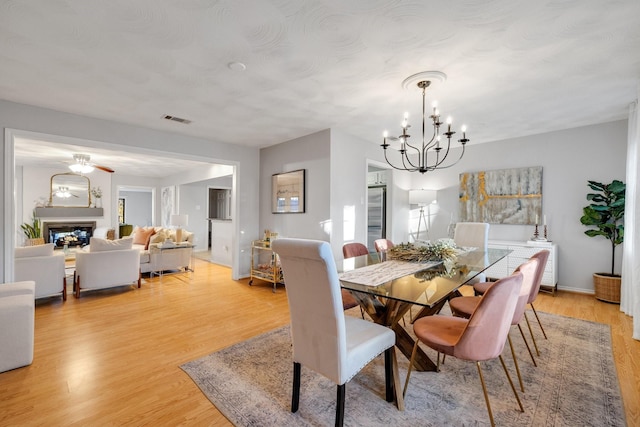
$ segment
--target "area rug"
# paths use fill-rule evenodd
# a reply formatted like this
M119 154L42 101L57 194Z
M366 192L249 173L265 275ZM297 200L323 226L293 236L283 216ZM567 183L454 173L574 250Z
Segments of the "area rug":
M538 368L534 367L517 330L512 330L512 339L516 348L525 388L524 394L518 389L525 411L520 411L498 360L483 363L483 372L488 389L496 424L504 426L625 426L625 418L611 346L610 328L606 325L543 313L539 313L549 340L544 339L536 322L532 321L541 355L537 358ZM334 425L336 385L311 370L302 368L300 407L296 414L290 412L292 369L290 332L287 326L232 346L182 366L209 399L235 426L329 426ZM395 405L384 400L384 358L379 356L346 385L345 426L482 426L490 424L475 364L449 357L439 372L413 372L405 400L406 411L398 411ZM507 347L503 356L513 379L517 383L512 357ZM399 353L400 382L404 383L408 361ZM435 353L427 348L426 353L435 360Z

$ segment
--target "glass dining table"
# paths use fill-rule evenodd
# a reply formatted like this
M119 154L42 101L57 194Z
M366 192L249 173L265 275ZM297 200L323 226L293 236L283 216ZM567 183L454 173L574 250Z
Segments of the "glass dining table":
M396 333L396 347L409 359L415 342L400 322L412 306L419 306L419 311L412 317L411 322L424 316L437 314L451 297L460 295L458 289L509 254L510 250L496 249L481 250L473 249L461 252L450 262L409 263L401 261L387 261L381 262L377 255L365 255L343 260L340 276L341 287L351 292L362 308L374 322L390 327ZM419 347L415 359L415 369L423 371L436 371L436 365Z

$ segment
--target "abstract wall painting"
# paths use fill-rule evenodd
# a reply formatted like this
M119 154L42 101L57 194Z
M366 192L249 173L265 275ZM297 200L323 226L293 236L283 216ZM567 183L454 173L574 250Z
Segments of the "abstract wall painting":
M464 173L460 174L459 200L460 216L460 222L485 222L495 224L517 224L524 225L539 224L542 217L542 166L528 167Z

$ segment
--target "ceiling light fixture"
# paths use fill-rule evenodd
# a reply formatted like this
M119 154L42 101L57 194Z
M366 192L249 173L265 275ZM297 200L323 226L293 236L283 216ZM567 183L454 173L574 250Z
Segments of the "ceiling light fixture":
M433 110L430 117L434 132L428 142L425 135L426 125L426 89L431 85L432 81L443 81L447 78L444 73L433 71L428 71L410 76L403 83L403 87L408 87L410 83L417 81L418 88L422 89L422 143L420 147L409 144L410 135L406 133L410 126L408 122L408 113L405 113L402 125L402 134L397 137L389 137L386 130L383 134L383 147L386 162L395 169L413 172L417 171L421 173L451 167L463 157L466 144L470 140L466 138L466 125L461 127L462 138L458 140L461 144L462 150L459 158L452 163L445 163L451 147L451 139L455 132L451 130L452 118L447 117L447 131L442 133L447 139L445 148L441 144L440 126L444 123L440 122L440 113L437 108L437 103L433 102ZM400 140L400 146L399 150L402 166L396 166L387 157L388 140L393 141Z
M69 192L69 188L64 186L60 186L56 192L54 193L56 197L63 198L67 198L71 197L72 194Z
M90 156L86 154L74 154L73 157L76 163L69 165L69 169L75 173L83 174L90 173L94 170L94 166L88 163L90 160Z

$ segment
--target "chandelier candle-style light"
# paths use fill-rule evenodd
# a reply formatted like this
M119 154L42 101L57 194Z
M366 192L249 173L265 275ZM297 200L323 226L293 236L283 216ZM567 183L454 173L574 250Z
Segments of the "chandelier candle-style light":
M462 137L459 141L462 148L459 158L452 162L445 163L451 148L451 139L456 132L451 130L452 118L447 119L446 132L441 132L440 128L442 124L436 102L433 103L432 115L428 116L433 127L433 133L428 142L425 134L427 117L426 108L426 90L434 79L442 81L447 78L444 73L432 71L412 75L403 82L403 87L418 78L417 86L422 90L422 141L421 146L413 145L409 142L410 135L406 132L410 126L408 122L408 113L405 113L402 125L402 133L397 137L390 137L387 131L384 132L381 146L384 150L385 159L389 165L396 169L424 173L430 171L451 167L463 157L466 143L470 141L466 137L466 125L461 127ZM400 140L399 150L402 166L394 165L387 156L387 148L391 145L387 142ZM446 137L446 142L441 141L441 136Z

